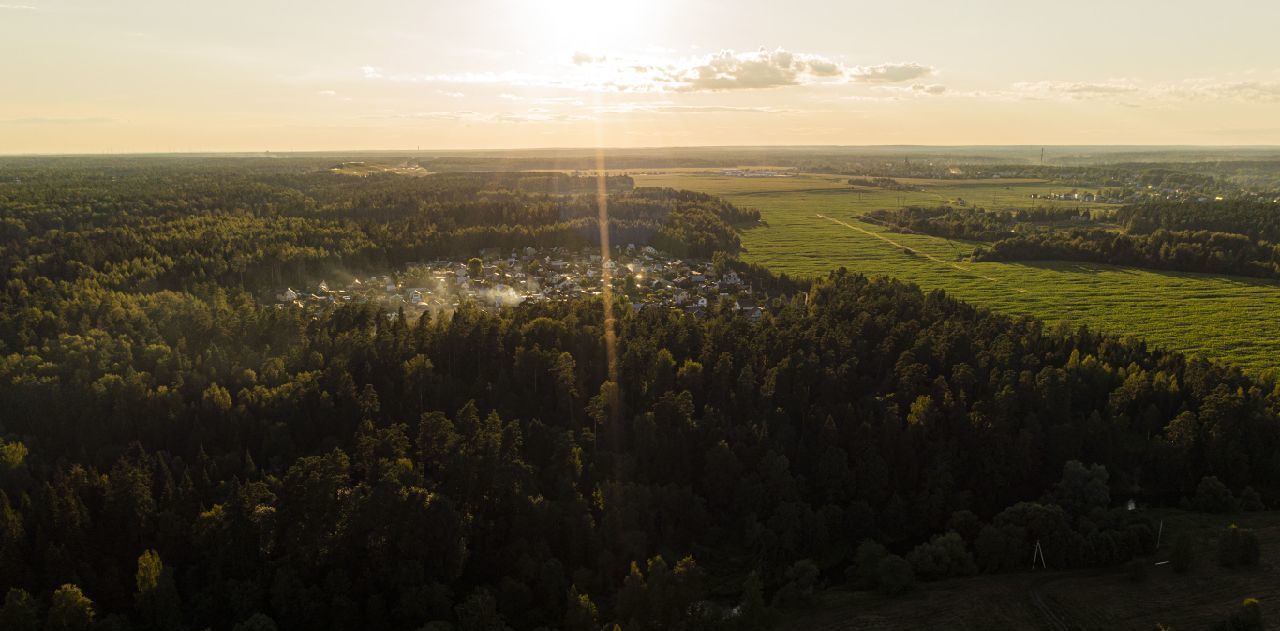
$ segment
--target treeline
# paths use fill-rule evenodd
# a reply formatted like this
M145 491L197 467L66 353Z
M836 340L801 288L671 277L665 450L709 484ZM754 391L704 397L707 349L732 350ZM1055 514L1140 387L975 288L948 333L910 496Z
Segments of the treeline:
M923 207L912 206L895 209L876 210L866 214L865 218L888 227L895 231L926 234L951 239L990 241L1006 237L1012 233L1015 223L1013 215L1006 211L988 211L977 208L957 208L949 206Z
M1056 260L1093 262L1144 268L1271 278L1280 278L1280 247L1237 234L1210 232L1175 232L1159 230L1147 235L1129 234L1099 229L1087 230L1049 231L1023 233L976 249L973 256L976 261Z
M870 211L864 218L887 227L894 231L925 234L951 239L979 241L995 241L1009 237L1021 228L1036 224L1091 218L1089 211L1073 208L1049 207L1045 206L1012 210L991 210L974 207L956 207L944 205L936 207L920 207L916 206Z
M903 184L896 179L885 177L877 177L873 178L851 178L846 181L850 186L857 186L888 189L886 190L909 191L919 190L919 187L915 187Z
M1280 217L1274 204L1263 202L1225 201L1211 203L1171 202L1128 205L1118 211L1115 218L1125 232L1096 229L1056 230L1021 233L975 251L973 259L981 261L1060 260L1095 262L1157 269L1270 278L1280 278L1280 247L1275 239L1280 235Z
M1116 219L1128 232L1147 235L1158 230L1177 231L1204 231L1245 235L1253 239L1275 243L1280 242L1280 207L1273 203L1262 201L1229 200L1209 202L1156 202L1124 206L1118 211Z
M332 270L384 269L411 261L472 254L482 247L580 247L599 244L596 178L576 178L560 173L447 174L413 177L387 174L353 177L326 172L155 170L144 168L107 173L69 171L65 182L32 167L0 187L1 260L11 279L29 284L41 278L90 280L110 288L181 289L200 283L257 287L305 280ZM611 243L653 244L676 255L709 258L715 251L736 252L741 247L734 225L758 220L758 213L706 195L668 189L634 189L629 176L608 177Z

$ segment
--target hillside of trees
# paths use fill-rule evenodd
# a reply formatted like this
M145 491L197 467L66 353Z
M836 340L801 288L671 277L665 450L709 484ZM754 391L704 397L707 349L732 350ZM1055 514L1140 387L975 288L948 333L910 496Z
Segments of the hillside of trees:
M601 629L758 629L780 608L803 605L820 585L848 582L896 594L915 582L1020 567L1040 540L1052 567L1110 566L1152 551L1154 525L1117 507L1127 499L1208 509L1273 507L1280 498L1280 391L1227 367L1148 348L1138 341L999 315L903 283L837 271L805 288L783 281L758 323L720 304L706 318L615 303L616 367L604 345L605 307L598 299L525 305L493 314L465 306L451 315L407 321L359 304L313 315L258 305L247 282L223 271L227 258L265 265L273 248L319 234L299 260L324 257L329 247L389 258L421 239L409 226L481 224L473 213L524 218L588 202L478 183L470 176L361 178L301 174L210 174L226 184L191 183L191 195L161 196L178 173L156 175L152 205L104 181L68 187L0 184L5 216L18 218L27 237L4 239L0 350L0 625L7 629ZM737 215L720 201L679 191L629 190L621 182L611 201L628 213L707 214L728 225ZM222 222L272 220L175 259L174 234L187 234L193 214L212 226L201 241L213 241ZM676 220L713 245L720 224ZM121 269L153 269L151 286L131 284ZM767 275L721 254L716 264Z

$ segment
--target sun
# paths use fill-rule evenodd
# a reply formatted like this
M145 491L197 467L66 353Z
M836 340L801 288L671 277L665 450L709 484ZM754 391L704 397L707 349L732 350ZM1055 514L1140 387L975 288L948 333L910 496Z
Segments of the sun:
M572 0L544 0L539 2L521 3L520 10L529 28L537 29L537 33L548 46L564 50L585 51L599 53L603 48L637 47L644 46L653 33L657 4L632 1Z

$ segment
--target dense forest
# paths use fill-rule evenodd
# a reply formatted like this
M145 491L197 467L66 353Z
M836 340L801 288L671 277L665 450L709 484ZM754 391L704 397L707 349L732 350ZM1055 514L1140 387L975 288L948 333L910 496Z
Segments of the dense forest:
M1197 203L1148 203L1125 206L1117 214L1116 220L1130 233L1147 234L1158 230L1177 231L1202 231L1241 234L1257 240L1280 243L1280 213L1276 204L1262 201L1216 201Z
M15 171L0 188L2 260L10 277L30 282L40 278L74 279L91 277L106 288L178 289L205 282L246 286L287 283L323 275L331 270L380 270L412 261L452 255L469 256L483 248L511 249L525 245L579 247L599 243L595 180L554 173L395 175L344 176L316 169L235 170L224 166L165 168L159 158L122 171L92 168L70 171L32 167ZM634 188L628 176L610 176L608 180L611 243L650 244L677 255L710 258L715 251L736 252L740 246L734 226L758 221L758 213L697 192Z
M1218 510L1263 508L1280 500L1280 391L1230 368L1149 348L1138 341L999 315L906 284L837 271L804 287L775 277L766 315L755 322L721 303L702 319L677 311L612 305L617 351L605 347L605 305L598 299L524 305L495 314L464 306L451 315L407 321L366 305L343 306L314 316L259 305L235 269L265 270L288 243L307 266L338 253L370 261L429 256L437 235L504 225L592 206L577 193L594 190L595 180L555 176L350 177L326 173L155 170L69 175L65 191L49 176L1 174L0 204L15 231L4 238L0 370L0 623L5 629L613 629L752 629L767 626L774 611L806 603L818 586L847 582L896 594L914 581L1019 568L1039 540L1051 567L1110 566L1154 550L1153 523L1117 507L1126 500ZM737 243L719 232L752 214L699 194L633 188L615 179L609 203L689 251ZM756 276L769 273L720 255L717 261Z
M1115 217L1125 232L1097 229L1056 230L1020 233L976 250L973 257L979 261L1050 260L1085 261L1159 269L1272 278L1280 278L1280 221L1276 205L1265 202L1240 202L1225 201L1202 203L1148 203L1124 206Z

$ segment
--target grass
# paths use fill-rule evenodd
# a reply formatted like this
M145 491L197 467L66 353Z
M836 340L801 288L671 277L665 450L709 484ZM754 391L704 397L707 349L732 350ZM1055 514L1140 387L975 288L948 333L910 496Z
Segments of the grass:
M1153 559L1146 581L1132 582L1122 568L1092 571L1031 571L920 584L914 592L891 599L872 593L833 589L820 594L813 608L785 613L780 629L846 630L950 629L1054 629L1036 603L1037 598L1070 629L1128 629L1148 631L1158 622L1180 629L1204 629L1227 617L1246 597L1259 598L1266 620L1280 618L1280 583L1275 573L1280 565L1280 512L1246 513L1231 516L1199 514L1179 511L1157 511L1155 517L1164 520L1164 542ZM1262 561L1258 568L1223 569L1216 564L1216 538L1230 522L1257 531L1262 545ZM1179 576L1169 565L1155 566L1156 561L1167 559L1173 537L1182 531L1191 532L1198 542L1191 572Z
M720 195L734 203L759 209L765 225L743 232L744 259L793 275L815 277L841 266L870 275L890 275L930 289L943 289L954 296L1007 313L1031 315L1053 322L1079 323L1117 334L1137 336L1159 346L1233 363L1255 372L1280 368L1280 283L1250 278L1158 271L1071 262L975 263L960 261L975 245L924 235L894 233L858 218L868 211L902 205L935 205L961 199L990 209L1048 205L1099 208L1103 205L1030 199L1032 193L1068 192L1069 187L1036 181L912 181L922 190L903 192L849 186L841 176L809 175L787 178L740 178L690 172L635 176L637 185L685 188Z

